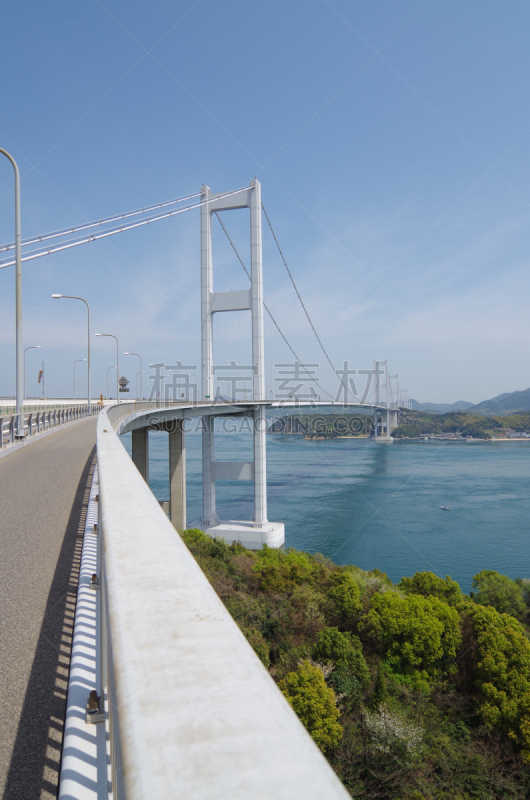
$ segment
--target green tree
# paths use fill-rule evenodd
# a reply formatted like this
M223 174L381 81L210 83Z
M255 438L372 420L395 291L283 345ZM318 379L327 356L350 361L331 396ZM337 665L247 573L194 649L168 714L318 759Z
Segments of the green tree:
M369 612L362 618L359 626L360 632L382 652L386 666L397 679L414 688L428 690L431 683L440 673L443 661L454 659L460 642L459 616L456 610L437 598L425 598L419 595L410 595L402 597L393 591L373 596Z
M491 607L475 607L471 614L474 626L477 644L475 659L476 680L475 685L478 691L480 716L485 724L506 734L521 747L524 760L530 763L530 644L520 623L509 614L501 614Z
M398 585L398 587L408 594L417 594L427 597L437 597L452 606L460 606L464 597L457 582L452 580L449 575L442 579L429 570L424 572L418 572L412 577L403 577Z
M475 590L474 599L476 603L486 606L491 605L500 613L505 613L521 619L525 613L526 609L522 586L509 578L492 570L483 570L473 577L472 585Z
M333 663L335 667L346 670L358 679L362 686L367 686L370 681L370 673L363 655L361 643L359 638L349 633L342 633L335 627L328 627L319 633L314 652L314 656L316 660Z
M306 659L300 663L296 672L290 672L279 684L280 689L320 749L324 751L337 745L342 737L343 729L338 720L340 715L336 702L334 691L326 685L322 671Z
M362 605L359 586L349 571L343 571L332 576L333 588L329 591L329 595L333 602L337 610L341 620L346 625L350 625L355 617L362 609Z

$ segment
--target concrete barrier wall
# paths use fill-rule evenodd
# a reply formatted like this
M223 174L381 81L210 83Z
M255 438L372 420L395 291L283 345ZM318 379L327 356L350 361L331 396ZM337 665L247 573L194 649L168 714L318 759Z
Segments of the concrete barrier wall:
M332 800L349 796L241 633L132 462L113 429L126 409L112 410L99 415L97 435L103 586L108 622L107 648L113 652L110 681L114 748L114 796L131 800L157 800L161 798L235 800L313 800Z

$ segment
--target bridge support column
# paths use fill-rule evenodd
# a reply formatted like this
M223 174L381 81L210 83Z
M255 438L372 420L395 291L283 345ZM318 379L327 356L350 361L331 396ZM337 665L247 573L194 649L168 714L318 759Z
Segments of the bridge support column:
M186 479L185 456L185 436L181 421L179 419L169 430L169 466L170 488L170 520L176 530L186 530Z
M147 484L149 479L148 460L148 428L144 427L132 431L132 458L133 462L142 476Z
M253 418L254 424L253 442L254 446L254 527L260 528L268 522L267 517L267 495L266 472L266 432L267 424L264 407L260 406L254 412Z
M216 513L215 470L215 449L214 438L215 420L213 416L203 416L202 441L202 467L203 489L203 524L208 527L218 524L219 520Z
M383 443L391 443L394 441L390 435L390 417L391 413L390 409L381 411L381 431L379 436L377 436L377 441Z

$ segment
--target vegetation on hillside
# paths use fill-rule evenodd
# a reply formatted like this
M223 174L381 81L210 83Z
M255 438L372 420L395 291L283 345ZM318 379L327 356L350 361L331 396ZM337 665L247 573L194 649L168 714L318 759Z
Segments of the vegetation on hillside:
M513 581L490 570L475 575L472 596L463 595L457 583L429 572L419 573L394 585L384 573L337 565L321 555L266 549L256 552L210 539L199 530L189 530L181 535L252 647L354 798L390 798L394 800L487 800L530 797L530 644L527 624L530 601L530 584L522 580Z
M399 426L392 433L393 438L412 438L427 435L454 434L486 439L503 435L502 431L509 429L518 432L530 431L530 412L496 417L461 411L444 414L430 413L423 411L399 410ZM269 427L269 433L299 434L309 438L324 438L328 439L369 434L373 432L373 417L365 414L317 414L296 414L284 416L272 421Z
M530 431L530 413L515 414L510 416L488 417L482 415L463 412L456 412L445 414L433 414L421 411L400 411L399 420L399 425L392 433L393 438L404 438L417 437L428 434L459 433L463 436L488 439L494 436L502 435L502 431L496 431L496 429L509 429L519 432Z

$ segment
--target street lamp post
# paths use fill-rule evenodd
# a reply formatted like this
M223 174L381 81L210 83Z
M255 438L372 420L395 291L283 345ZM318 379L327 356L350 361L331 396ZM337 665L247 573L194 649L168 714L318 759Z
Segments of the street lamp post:
M112 366L107 369L107 399L109 399L109 373L110 369L114 369L115 367L117 370L117 366Z
M72 296L57 294L52 294L52 299L58 299L62 298L69 299L77 299L85 303L87 310L87 381L88 403L89 409L91 406L91 383L90 350L90 308L88 303L84 298L77 296Z
M137 372L136 375L136 389L138 392L138 375L143 376L141 375L145 373L145 371L141 372ZM142 378L140 381L140 395L139 399L141 400L143 399L142 394Z
M24 370L23 393L23 402L25 401L26 395L26 351L30 349L41 349L41 346L29 346L24 349L24 364L23 366Z
M81 362L87 361L87 359L78 359L74 361L73 370L73 397L74 401L76 399L75 380L75 367L76 363Z
M140 399L142 396L142 360L140 354L131 352L126 352L123 354L127 355L131 355L139 357L140 361Z
M95 336L104 336L113 338L116 340L117 356L117 363L116 367L117 371L116 384L117 398L117 402L119 402L119 346L118 339L115 335L103 333L96 333Z
M23 368L22 314L21 258L21 235L20 212L20 176L18 166L13 157L4 149L0 147L0 153L6 156L13 166L15 175L15 253L16 275L16 378L16 404L17 424L17 437L24 437L23 402L24 387Z

